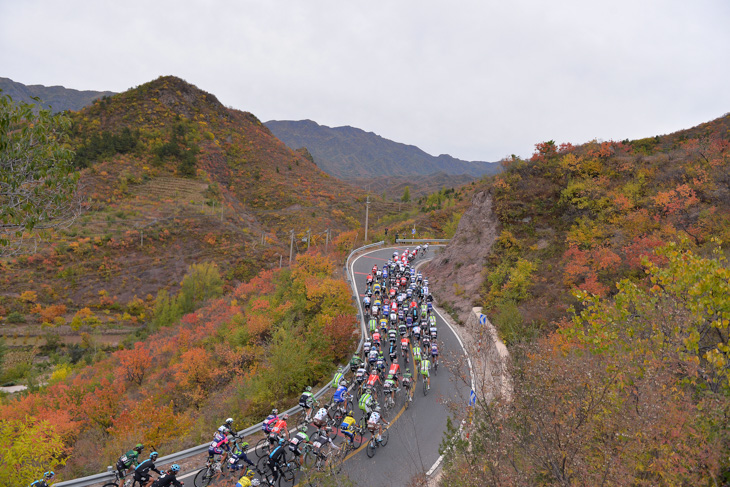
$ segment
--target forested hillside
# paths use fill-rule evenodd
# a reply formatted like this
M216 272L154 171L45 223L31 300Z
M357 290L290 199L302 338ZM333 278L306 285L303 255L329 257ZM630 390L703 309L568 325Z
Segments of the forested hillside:
M275 402L288 403L293 390L319 381L347 349L354 327L348 288L335 277L333 262L356 241L339 236L362 226L353 210L362 193L320 171L305 155L290 150L251 114L225 108L215 97L175 77L163 77L69 114L71 128L67 142L75 151L75 163L79 171L80 214L71 225L34 234L41 240L18 236L18 253L0 259L0 384L29 386L25 392L0 397L0 425L3 448L13 448L0 465L0 484L15 484L21 471L31 476L67 461L64 478L101 471L129 442L143 441L165 452L201 442L220 415L235 415L240 422L252 421ZM277 374L277 384L269 383L281 360L293 359L291 338L296 337L296 347L318 358L311 364L299 363L288 380ZM296 265L289 269L277 270L288 262L291 242ZM21 433L38 440L29 445L19 440ZM327 258L314 256L327 248Z
M486 191L494 200L483 217L497 221L498 236L482 266L483 292L471 302L483 306L511 351L512 396L489 400L486 394L477 405L472 425L471 448L461 443L448 458L445 485L721 485L728 480L730 369L728 334L730 319L730 271L727 261L730 220L730 114L719 119L682 132L640 140L593 142L576 147L551 141L537 144L535 154L527 161L515 157L504 161L505 171L475 187L475 192ZM435 291L442 299L455 292L450 287L461 279L457 262L451 281L434 283ZM462 234L471 230L460 226L453 242L469 255Z

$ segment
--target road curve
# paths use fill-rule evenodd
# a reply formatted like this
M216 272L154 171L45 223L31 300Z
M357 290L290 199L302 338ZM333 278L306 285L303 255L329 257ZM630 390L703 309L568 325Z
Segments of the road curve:
M456 336L437 312L437 327L439 331L439 345L441 364L437 375L431 373L431 388L427 396L423 396L421 379L415 383L414 400L409 409L405 410L402 394L398 396L396 407L384 414L386 420L391 422L389 444L385 447L377 450L374 458L368 458L365 451L366 441L359 450L350 454L345 463L343 471L356 485L364 487L376 487L405 486L414 475L427 472L439 459L438 449L445 432L449 413L447 401L461 403L466 407L470 389L454 376L446 363L466 363L462 359L465 353ZM360 303L365 290L365 277L376 263L380 268L392 255L395 250L402 252L406 246L383 248L367 252L353 259L349 273L354 279ZM192 487L196 471L184 473L180 480L188 487ZM427 255L416 260L415 264L433 257L433 246ZM355 405L355 418L359 420L360 412ZM399 356L402 371L406 367ZM315 432L310 426L309 435ZM235 485L235 479L230 486Z
M462 399L466 408L469 395L468 387L456 378L447 367L440 367L437 375L431 374L431 387L428 396L423 397L421 381L416 384L413 405L403 412L401 397L387 420L391 421L397 415L401 413L390 429L390 440L386 447L378 450L371 460L363 451L358 452L346 462L344 471L359 485L368 487L405 486L414 474L427 472L439 457L438 448L446 430L447 419L449 415L446 400ZM407 247L401 246L370 251L353 260L352 268L358 293L362 296L365 291L365 278L375 263L381 268L395 250L401 252ZM437 313L437 325L439 332L439 347L443 364L447 362L466 363L462 360L453 360L465 353L458 340L444 320ZM433 255L428 255L418 260L430 259Z

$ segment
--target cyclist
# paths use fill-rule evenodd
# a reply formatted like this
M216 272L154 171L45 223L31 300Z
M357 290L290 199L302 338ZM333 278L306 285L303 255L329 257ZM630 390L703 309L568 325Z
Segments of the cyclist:
M391 344L395 344L397 342L398 332L395 327L391 327L387 332L388 336L388 340Z
M410 347L410 341L408 337L404 335L401 339L401 351L406 363L408 363L408 351Z
M159 478L153 482L152 487L168 487L172 486L177 487L183 487L183 484L178 480L177 480L176 476L180 469L179 465L173 464L167 472L163 472Z
M149 481L150 477L150 469L158 474L162 474L156 467L154 463L158 457L158 452L151 452L148 460L146 460L138 465L135 470L134 475L134 480L141 485L143 485Z
M424 335L422 341L422 347L425 352L429 352L430 351L431 341L428 335Z
M273 409L271 413L262 423L262 431L267 434L271 433L271 427L279 420L278 413L278 409Z
M381 409L380 406L376 406L373 411L368 418L367 422L367 426L372 435L375 436L375 430L377 427L378 434L376 438L378 442L382 442L382 428L381 421L389 426L389 423L382 418L380 413Z
M439 354L438 347L435 341L431 343L431 355L433 362L434 366L437 363Z
M412 350L414 363L417 367L420 365L422 352L421 348L418 343L419 342L415 342L413 347Z
M392 363L396 361L397 359L398 350L398 346L396 345L395 341L391 341L389 347L389 357Z
M369 296L368 297L367 295L363 297L363 307L366 312L368 312L369 309L371 304L371 300Z
M376 331L376 332L372 334L372 341L374 345L375 346L379 348L380 348L381 342L381 337L380 333Z
M238 460L243 460L244 463L252 467L255 467L255 465L248 457L246 451L249 446L249 442L242 442L241 444L235 443L234 444L231 450L231 469L234 471L238 470L243 467L238 464Z
M374 366L378 358L378 352L377 348L371 348L368 354L368 363L370 364L370 368Z
M429 373L431 365L430 359L429 361L428 356L425 352L421 361L420 368L421 375L422 375L424 380L427 381L427 389L430 389L430 377Z
M257 479L254 479L255 472L252 470L250 470L237 482L236 487L246 487L259 486L261 482Z
M365 393L360 397L358 407L362 410L366 417L370 414L372 406L375 401L372 395L372 388L366 388Z
M363 361L358 354L354 354L350 361L350 368L351 372L355 373L358 368L362 365Z
M395 379L393 375L389 374L383 384L383 392L385 399L386 403L392 400L394 404L394 399L392 395L399 390L397 387Z
M224 426L222 426L214 433L213 440L210 444L208 450L208 455L210 461L217 455L222 455L230 449L228 442L228 429Z
M420 340L421 334L421 327L417 324L416 323L412 330L412 333L415 341L416 341Z
M279 443L273 450L269 455L267 462L269 467L272 472L273 478L273 486L277 483L279 476L279 472L282 463L285 464L287 463L286 456L285 442L283 438L279 438Z
M372 347L371 343L369 339L366 339L363 344L363 352L364 356L368 356L369 353Z
M353 416L353 411L348 411L340 426L340 431L348 437L348 443L351 445L354 441L354 434L355 426L356 422Z
M430 333L432 340L436 340L437 339L438 331L436 326L435 325L431 325L430 329Z
M402 376L402 384L405 389L408 390L410 389L412 379L412 375L410 369L411 368L406 368L406 369Z
M347 388L348 389L346 381L342 380L334 394L333 399L333 403L338 406L342 405L346 399Z
M400 366L397 362L393 362L390 366L388 373L389 376L394 376L394 377L397 383L398 380L399 375L400 377Z
M304 391L300 397L299 402L299 406L302 407L305 412L305 420L310 423L311 419L311 413L312 407L314 400L311 386L307 386Z
M223 426L228 429L229 433L234 436L238 435L236 430L233 426L233 422L234 422L233 418L227 418L225 422L222 426Z
M374 333L377 331L378 325L377 320L373 317L371 317L368 321L368 325L370 334Z
M355 373L355 382L359 388L365 380L367 378L368 374L367 370L364 364L360 364L362 365L359 367Z
M39 480L34 481L30 486L31 487L49 487L49 483L48 482L52 481L56 474L52 471L47 471L46 473L45 471L43 478Z
M271 429L271 434L270 438L273 438L280 437L278 438L285 437L288 441L289 437L289 433L286 421L289 419L289 415L285 412L280 419L275 423ZM270 441L273 443L276 441Z
M331 418L329 411L329 404L324 404L316 413L313 419L313 425L320 431L325 428L326 428L327 424L327 419Z
M374 389L376 384L380 381L380 377L376 369L372 370L367 380L366 385L366 390L368 389L372 390Z
M342 380L344 379L344 371L345 373L344 367L342 367L337 370L335 374L331 383L331 387L333 388L337 388Z
M116 465L120 477L125 477L127 470L131 468L134 463L134 467L135 466L139 465L139 455L142 451L144 447L141 443L138 443L133 449L127 452L120 457L117 462Z
M294 455L294 459L297 464L301 467L301 463L299 459L302 453L303 453L301 449L304 444L310 443L309 436L306 434L307 428L306 426L302 426L298 432L290 439L289 444L289 449Z

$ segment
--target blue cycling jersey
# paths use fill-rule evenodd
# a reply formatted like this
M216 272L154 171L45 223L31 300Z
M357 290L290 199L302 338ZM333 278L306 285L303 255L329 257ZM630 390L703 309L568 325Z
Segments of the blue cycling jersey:
M334 402L340 403L345 401L343 400L345 400L343 396L346 391L347 391L347 387L345 386L339 386L336 391L333 398Z

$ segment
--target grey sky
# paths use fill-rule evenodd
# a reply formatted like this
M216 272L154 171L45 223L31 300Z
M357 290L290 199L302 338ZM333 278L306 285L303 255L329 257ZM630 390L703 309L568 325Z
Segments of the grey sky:
M363 3L338 0L263 1L108 0L0 0L0 75L27 84L62 85L68 88L121 91L164 75L176 75L217 96L226 105L252 112L264 121L311 119L328 126L351 125L396 141L416 145L434 155L445 153L468 160L497 160L509 154L530 155L535 142L552 139L561 142L634 138L663 134L701 123L730 112L730 4L727 0L493 1L371 0Z

